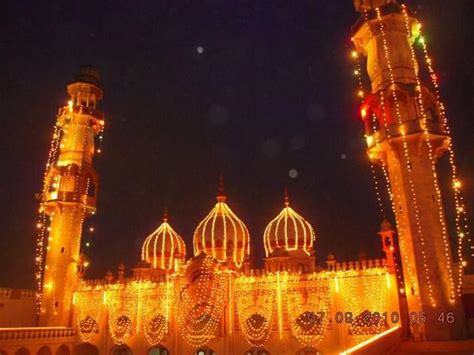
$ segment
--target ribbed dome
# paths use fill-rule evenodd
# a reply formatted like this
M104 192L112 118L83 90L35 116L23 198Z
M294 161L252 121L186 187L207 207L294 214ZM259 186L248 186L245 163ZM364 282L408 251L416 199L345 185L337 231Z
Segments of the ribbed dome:
M312 227L303 217L298 214L289 206L288 196L285 192L285 206L278 216L269 223L264 232L264 244L266 257L270 257L275 250L284 250L290 252L290 253L302 251L307 255L311 255L313 248L313 244L315 240L315 233Z
M194 233L193 243L195 257L203 252L213 257L222 263L230 259L239 269L250 252L250 238L248 230L244 223L236 216L226 203L226 197L223 192L223 183L221 181L216 204L209 214L199 223Z
M168 222L167 214L165 213L162 224L151 234L146 239L142 247L142 261L146 261L154 268L158 268L168 270L176 270L176 267L184 262L186 253L186 247L184 242L180 235L174 231Z

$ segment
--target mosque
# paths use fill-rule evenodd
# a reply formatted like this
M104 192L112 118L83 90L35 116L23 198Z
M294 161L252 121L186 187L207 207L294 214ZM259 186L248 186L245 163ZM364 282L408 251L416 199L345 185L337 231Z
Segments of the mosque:
M282 200L281 211L269 222L262 237L265 249L264 267L257 270L250 259L251 237L245 223L232 210L232 198L227 196L221 178L214 207L195 228L192 245L186 245L166 212L156 230L146 237L131 276L125 276L125 266L120 265L117 272L96 280L84 277L88 262L81 252L81 240L84 221L96 212L99 178L93 166L97 137L101 137L106 121L97 106L103 95L97 71L85 66L67 88L70 99L67 105L59 109L46 168L40 200L36 257L36 290L0 289L0 355L97 354L202 355L225 354L266 355L367 354L396 353L407 339L414 344L441 342L474 345L468 339L473 315L465 311L467 302L474 294L474 280L464 273L462 241L468 239L460 182L454 168L452 179L456 210L456 238L460 245L454 254L451 249L442 197L436 170L438 157L452 154L451 137L435 74L428 83L421 79L421 67L432 73L431 61L421 34L421 26L407 7L392 0L354 0L355 8L362 14L353 29L355 73L360 76L364 62L371 87L366 89L360 79L361 118L364 124L368 158L383 171L396 222L394 227L386 220L382 222L379 235L385 259L338 261L330 254L323 269L315 264L315 230L310 221L293 208L287 192ZM422 59L413 47L415 42L422 44Z

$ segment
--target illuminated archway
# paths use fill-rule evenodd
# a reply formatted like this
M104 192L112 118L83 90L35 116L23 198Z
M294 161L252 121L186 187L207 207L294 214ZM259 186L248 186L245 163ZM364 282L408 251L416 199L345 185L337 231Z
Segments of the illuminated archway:
M170 352L165 347L159 346L155 346L151 348L148 351L147 355L170 355Z
M41 347L38 351L37 354L38 355L52 355L52 352L50 348L46 346Z
M124 344L125 345L116 346L111 349L111 355L133 355L133 353L131 349L126 345Z
M245 355L270 355L270 352L267 350L263 348L259 348L255 347L250 349L245 352Z
M21 348L15 352L15 355L29 355L31 354L29 350L28 349L23 347L24 348Z
M99 352L97 348L93 345L89 343L82 343L74 348L73 353L75 355L99 355Z
M63 344L56 350L55 355L70 355L71 353L69 347L64 344Z

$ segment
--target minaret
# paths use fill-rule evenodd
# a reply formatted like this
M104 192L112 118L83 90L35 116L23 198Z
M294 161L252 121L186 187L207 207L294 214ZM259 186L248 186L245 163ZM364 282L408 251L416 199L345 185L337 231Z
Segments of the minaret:
M363 14L353 28L354 57L361 55L367 57L367 70L371 85L371 93L367 95L361 109L361 115L365 125L369 159L378 162L387 174L396 219L409 313L412 317L411 335L416 339L439 340L459 339L465 336L464 316L457 286L458 270L453 260L446 221L436 169L436 163L449 146L450 138L439 114L439 108L433 94L423 85L418 74L418 65L412 45L419 24L406 7L401 6L394 0L354 0L355 8Z
M102 130L104 123L102 114L96 110L97 103L104 95L98 85L99 77L97 71L90 67L82 67L73 84L67 85L67 91L70 96L68 106L60 108L57 120L59 131L59 153L57 162L48 167L44 190L41 196L41 208L50 218L50 230L48 238L42 292L42 303L39 323L43 326L70 326L74 290L81 270L80 246L83 226L85 219L96 211L96 198L98 186L98 179L91 162L95 153L94 136Z

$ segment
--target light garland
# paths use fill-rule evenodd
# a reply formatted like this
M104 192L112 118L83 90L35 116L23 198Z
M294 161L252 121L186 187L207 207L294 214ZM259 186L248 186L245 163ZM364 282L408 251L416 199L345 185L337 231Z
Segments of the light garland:
M317 347L325 337L329 320L332 294L329 283L329 278L323 273L309 275L306 280L302 280L300 275L289 275L284 294L286 302L286 308L288 315L292 333L303 346L312 347Z
M276 295L272 287L277 282L275 275L266 275L257 278L245 276L238 277L235 281L235 294L239 324L245 338L250 345L260 347L264 345L271 335L274 321L276 304Z
M412 168L409 164L407 167L408 173L408 179L411 196L411 200L414 210L415 222L420 241L422 260L425 271L425 278L428 290L428 297L433 308L436 307L436 301L433 294L433 289L429 275L430 273L426 255L424 249L425 242L419 216L420 214L418 207L417 198L414 183L411 176L412 172ZM396 91L395 92L396 85L391 62L385 31L385 26L382 20L380 8L378 6L376 10L379 27L382 38L384 53L385 58L389 72L391 88L389 89L395 106L395 110L399 125L403 128L403 120L400 110L400 106ZM402 140L402 144L404 156L407 163L410 162L410 158L407 140L406 139L406 133L404 129L400 129L400 133ZM380 94L382 111L385 111L385 109L383 93Z
M344 317L348 316L351 319L344 319L344 323L349 323L349 334L358 337L365 338L371 335L381 332L386 329L386 325L383 321L371 322L372 316L372 314L381 314L387 311L389 293L386 281L386 272L385 268L373 268L366 269L362 272L355 270L340 271L336 273L338 280L342 303L341 309L344 311ZM370 317L366 317L367 313L371 315Z
M122 289L121 284L117 284L107 291L107 306L109 317L109 328L111 336L115 344L120 345L124 344L134 332L134 326L137 321L137 306L139 299L138 292L140 285L136 282L134 283L126 284Z
M181 335L188 344L195 347L203 346L216 336L217 329L223 314L225 299L228 273L218 270L218 266L213 258L207 254L203 259L195 280L189 280L187 274L176 276L175 281L175 294L174 299L177 307L180 311L176 314L177 325Z
M142 324L141 330L143 331L145 337L150 345L157 345L163 341L169 332L170 316L172 304L171 290L172 284L168 281L149 285L144 287L139 300L141 320Z
M426 123L427 119L422 97L421 84L419 76L419 67L412 42L418 37L422 46L425 61L435 93L435 97L444 128L449 137L451 134L444 105L441 98L438 81L438 76L434 71L431 58L428 55L426 42L421 33L421 24L417 22L415 31L411 30L409 24L409 18L406 6L402 4L402 13L404 17L407 34L410 46L412 62L416 70L416 76L417 84L420 89L418 92L418 101L424 122L423 129L425 137L431 153L431 144L429 140L429 134ZM452 140L449 139L448 146L450 169L451 167L451 177L455 206L455 224L458 240L457 252L459 261L458 270L457 295L460 296L461 292L463 269L463 258L462 249L464 237L469 234L468 231L464 232L462 227L467 228L467 221L465 212L463 207L463 197L460 190L461 184L457 177L457 168L455 162L455 155ZM444 215L441 202L441 193L438 181L434 159L430 156L435 183L435 187L438 197L437 202L439 209L440 218L444 232L447 228L444 222ZM444 238L445 252L448 259L448 270L450 270L450 260L449 237ZM454 301L454 281L451 276L450 281L452 289L451 292L451 297Z
M103 292L99 290L89 290L85 291L74 292L74 302L75 317L79 331L80 338L85 342L90 342L99 331L99 327L102 317L102 313L105 307L103 303Z

